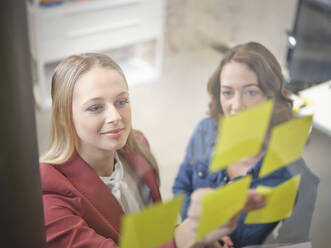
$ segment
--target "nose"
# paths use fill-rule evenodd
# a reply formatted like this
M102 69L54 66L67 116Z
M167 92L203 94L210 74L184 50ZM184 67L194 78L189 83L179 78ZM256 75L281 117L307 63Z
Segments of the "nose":
M107 108L106 115L106 123L115 123L119 122L122 118L121 114L120 113L117 108L113 105L109 105Z
M234 98L231 100L233 100L232 103L232 107L231 112L234 114L241 111L245 109L245 107L244 100L242 94L238 93L236 93Z

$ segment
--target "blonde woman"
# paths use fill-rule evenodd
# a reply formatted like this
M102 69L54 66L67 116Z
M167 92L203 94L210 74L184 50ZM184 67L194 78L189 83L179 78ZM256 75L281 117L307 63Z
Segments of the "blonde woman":
M141 133L132 130L131 123L131 113L128 86L124 75L120 67L110 57L100 54L89 53L66 58L58 65L52 79L52 110L51 133L49 150L41 158L41 175L45 222L48 247L58 248L73 247L77 248L100 247L112 248L117 247L120 233L120 217L126 213L136 212L148 205L161 200L159 189L159 179L156 161L150 151L147 140ZM188 220L178 226L174 235L174 241L163 246L166 247L187 247L217 247L216 240L230 232L235 227L236 217L198 243L193 242L200 214L197 210L200 204L202 195L209 190L203 192L198 191L193 201ZM252 190L245 208L249 209L263 206L263 199Z

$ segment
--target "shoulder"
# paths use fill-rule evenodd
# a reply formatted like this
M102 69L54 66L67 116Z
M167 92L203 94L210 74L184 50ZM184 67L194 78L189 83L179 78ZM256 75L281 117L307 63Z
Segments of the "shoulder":
M132 130L134 136L136 140L139 144L141 144L149 150L150 150L150 145L147 139L144 134L139 130L136 129Z
M203 119L199 121L195 129L195 131L200 131L200 132L213 130L217 130L217 122L214 118L208 117L207 118L203 118Z
M59 194L70 195L72 194L73 186L69 179L56 168L57 165L53 165L45 163L41 163L40 166L40 173L42 190L43 194L48 193L55 193Z
M42 181L42 183L48 185L46 184L54 179L59 179L63 177L63 175L61 175L60 171L55 168L56 165L52 165L47 163L40 163L40 174Z
M193 140L198 140L203 142L203 143L207 142L209 143L213 143L215 140L217 133L218 126L216 120L212 118L208 117L210 118L205 118L199 121L194 130L191 138L191 142Z
M201 120L196 126L191 137L188 145L186 151L185 161L191 164L195 164L200 161L204 161L204 163L208 163L208 161L211 155L212 150L214 146L217 135L217 123L215 119L211 118L205 118Z

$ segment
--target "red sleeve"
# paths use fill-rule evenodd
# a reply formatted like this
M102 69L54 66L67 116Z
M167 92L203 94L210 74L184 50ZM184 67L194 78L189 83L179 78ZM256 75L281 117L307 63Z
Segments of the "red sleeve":
M117 248L116 244L113 240L104 238L104 237L98 234L91 228L85 222L79 215L76 209L72 208L72 202L79 204L79 200L77 200L70 198L70 204L68 204L66 198L58 195L47 194L43 196L45 224L46 228L46 237L48 248L67 248L71 247L80 248Z

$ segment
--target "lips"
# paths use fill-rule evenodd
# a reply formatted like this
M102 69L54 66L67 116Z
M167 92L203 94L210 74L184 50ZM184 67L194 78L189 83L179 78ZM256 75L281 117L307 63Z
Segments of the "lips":
M125 129L126 128L118 128L120 129L115 129L103 132L100 134L112 137L120 137L122 133Z

